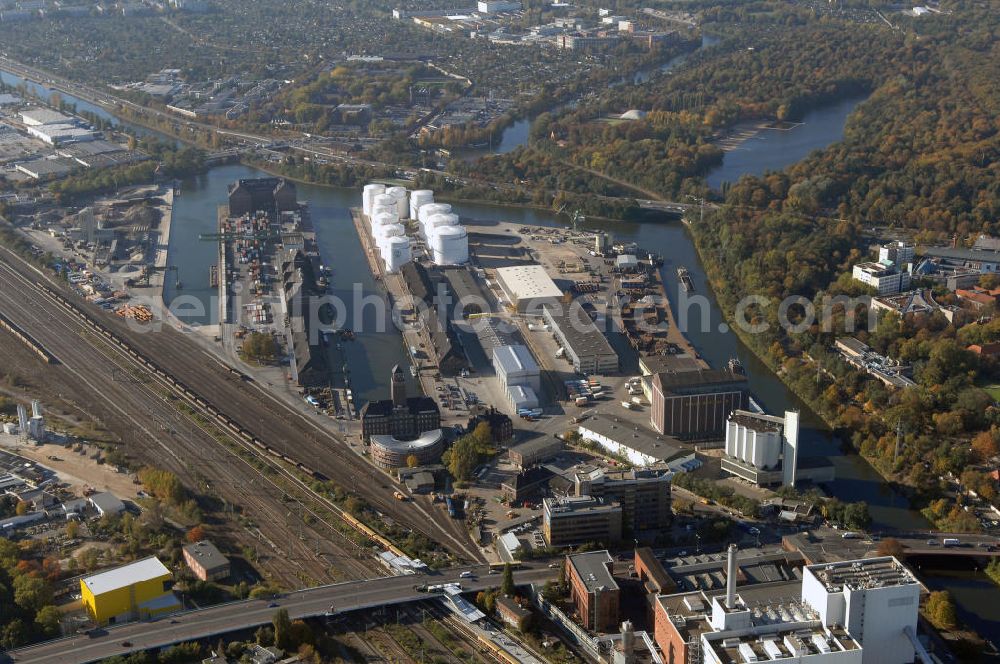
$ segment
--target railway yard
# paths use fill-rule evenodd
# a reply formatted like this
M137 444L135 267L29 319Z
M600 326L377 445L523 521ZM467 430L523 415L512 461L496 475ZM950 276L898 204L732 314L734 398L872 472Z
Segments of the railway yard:
M432 517L430 499L402 502L392 499L392 481L307 419L193 348L186 336L168 327L153 333L133 329L112 317L101 318L99 330L77 309L58 300L69 293L6 249L0 252L0 270L9 286L0 290L0 305L12 323L33 331L36 342L55 358L48 371L38 372L40 361L24 344L10 345L1 353L26 374L41 378L40 385L56 403L62 393L74 394L72 407L107 426L122 442L125 452L141 463L151 463L187 478L194 492L216 497L225 505L241 505L241 526L229 525L234 539L259 551L259 564L267 577L291 587L372 574L368 547L356 545L357 534L344 535L338 508L309 487L303 467L316 478L327 478L403 528L409 528L440 544L459 559L474 560L482 558L460 523ZM199 386L195 393L172 383L181 375L186 384ZM151 358L161 372L154 371L141 358ZM106 336L112 331L130 352ZM302 467L291 467L281 456Z

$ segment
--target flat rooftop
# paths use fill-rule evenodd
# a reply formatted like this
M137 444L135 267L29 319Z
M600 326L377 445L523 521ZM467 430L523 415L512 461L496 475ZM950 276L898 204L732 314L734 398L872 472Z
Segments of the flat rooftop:
M519 344L500 346L493 348L493 357L494 365L501 369L504 374L512 377L538 374L540 370L534 358L526 346Z
M170 571L155 557L149 557L133 563L83 578L82 582L95 596L138 583L170 575Z
M596 413L579 424L580 433L586 437L586 431L590 431L660 461L668 461L688 453L673 436L665 435L610 414Z
M760 415L736 409L730 417L730 421L734 422L749 429L762 433L771 432L781 432L783 422L779 419L772 416Z
M602 502L600 499L589 496L566 496L555 498L545 498L543 502L546 511L555 517L563 515L567 516L584 512L610 512L621 509L620 505Z
M184 546L183 550L199 563L205 570L213 570L228 565L229 561L218 549L214 544L207 540L204 540Z
M510 294L518 300L523 299L546 298L558 298L562 296L562 292L541 265L536 264L496 268L496 273L499 280L503 283Z
M617 355L606 337L596 326L590 316L577 301L569 305L547 306L543 307L545 316L564 338L568 346L567 351L571 351L579 357L586 357L596 355Z
M831 563L824 563L808 566L807 569L819 580L824 583L829 592L838 592L846 588L853 590L894 586L919 585L911 573L896 558L888 557L871 558Z
M568 556L569 563L584 584L588 592L592 592L601 589L611 590L618 589L618 585L608 568L607 564L613 564L613 559L607 550L602 550L572 555Z
M748 384L746 376L736 373L729 369L703 369L705 370L688 371L676 373L659 373L654 376L654 385L659 384L665 395L674 394L687 394L700 393L717 388L724 389L730 389L738 386L739 389L747 389Z

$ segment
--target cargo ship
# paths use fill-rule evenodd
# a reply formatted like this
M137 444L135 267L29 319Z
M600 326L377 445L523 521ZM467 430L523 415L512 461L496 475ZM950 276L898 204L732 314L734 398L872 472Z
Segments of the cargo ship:
M210 265L210 288L218 288L219 283L218 272L218 265Z

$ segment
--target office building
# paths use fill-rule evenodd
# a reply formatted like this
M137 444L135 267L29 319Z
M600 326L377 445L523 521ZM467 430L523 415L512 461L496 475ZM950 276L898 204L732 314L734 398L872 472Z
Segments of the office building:
M555 547L570 546L595 542L616 543L622 539L622 510L620 505L615 503L606 503L599 499L587 496L571 497L545 498L543 502L543 535L547 545Z
M885 244L879 248L879 255L878 262L884 265L893 266L900 271L908 271L907 266L913 262L915 251L914 245L901 241L896 241Z
M729 417L726 430L725 453L720 463L723 471L760 486L782 485L794 487L797 480L799 415L796 411L786 411L783 418L736 409Z
M677 439L669 435L660 434L614 415L603 413L595 413L578 425L578 432L585 440L596 443L609 452L627 458L629 462L638 467L661 465L674 472L683 472L694 469L698 464L694 451L681 447Z
M651 422L656 431L683 439L704 439L723 436L727 419L732 410L746 410L749 406L749 390L746 376L727 368L722 370L709 369L676 373L661 373L654 375L651 381Z
M418 467L438 462L444 450L444 438L442 429L433 429L422 433L416 438L403 440L384 434L371 436L369 450L372 460L378 467L388 470L407 466L411 456L416 459Z
M640 469L611 471L592 467L579 470L573 474L575 496L589 496L601 499L607 503L617 502L622 508L623 527L629 529L636 538L646 534L657 535L671 524L671 481L673 473L664 469Z
M982 273L991 273L1000 272L1000 251L985 243L979 248L927 247L923 252L924 256L937 259L942 263L976 270Z
M544 306L542 309L544 321L550 326L554 337L560 344L567 359L572 363L574 370L580 373L601 375L614 374L619 371L619 358L606 337L597 327L589 315L577 301L567 305Z
M876 262L864 262L853 266L853 279L872 287L876 290L878 295L885 295L898 293L908 288L910 283L910 277L908 273L899 271L896 267Z
M620 606L620 589L613 576L613 559L607 550L569 555L566 559L566 575L570 590L570 599L576 608L581 624L585 629L597 632L606 632L614 629L618 625Z
M496 271L497 282L508 301L521 312L527 312L537 315L542 304L555 302L564 295L542 266L537 264L500 267Z
M153 617L181 609L180 603L171 591L173 583L171 573L156 557L149 557L130 564L85 577L80 580L81 599L90 619L99 624L114 624Z
M399 366L395 365L391 375L391 398L386 400L370 401L361 408L362 436L366 441L377 435L385 435L401 440L412 440L425 432L440 429L441 423L439 405L431 397L407 397L406 392L405 377Z
M204 581L216 581L228 578L231 571L231 565L229 559L221 553L214 544L206 540L203 540L184 546L182 550L185 562L198 579Z

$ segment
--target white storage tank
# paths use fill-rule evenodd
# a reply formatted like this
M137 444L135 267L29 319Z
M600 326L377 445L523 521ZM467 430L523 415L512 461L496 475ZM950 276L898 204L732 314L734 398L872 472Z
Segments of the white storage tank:
M426 224L427 220L432 216L438 214L452 213L452 207L450 204L440 203L431 203L421 207L418 217L422 227Z
M401 220L408 218L409 214L409 203L407 191L404 187L395 186L387 188L386 194L392 196L396 203L398 218Z
M387 225L394 225L398 224L398 220L395 215L390 212L379 212L372 217L372 233L374 237L378 238L380 228Z
M441 265L457 265L466 263L468 259L468 236L465 227L451 225L453 226L444 226L436 229L432 242L433 256L434 263Z
M363 213L370 216L373 208L375 196L384 194L386 191L386 185L373 183L366 185L363 189Z
M392 209L398 218L398 211L396 198L388 194L379 194L374 197L372 205L372 209L373 213L377 213L380 208Z
M410 193L410 219L419 220L419 212L421 207L434 202L434 195L432 190L415 190Z
M424 230L428 240L432 242L435 235L444 227L455 226L459 226L459 219L458 215L449 213L443 214L435 214L428 219L424 226Z
M411 252L409 240L403 236L395 236L388 239L382 253L385 263L387 271L391 273L398 272L400 268L411 260Z
M393 237L401 237L405 236L405 229L403 225L398 223L396 224L388 224L379 227L375 237L376 244L381 249L386 245L388 240Z

